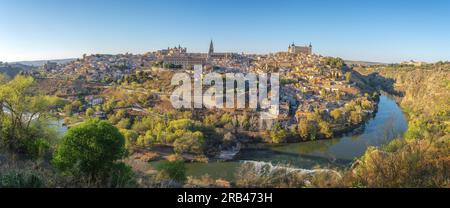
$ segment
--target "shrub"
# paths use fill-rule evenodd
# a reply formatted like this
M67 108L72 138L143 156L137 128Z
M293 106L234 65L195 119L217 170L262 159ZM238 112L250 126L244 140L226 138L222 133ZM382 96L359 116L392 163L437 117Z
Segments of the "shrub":
M137 186L136 177L135 173L133 171L130 167L123 163L117 163L113 165L112 169L112 173L110 181L109 187L116 188L120 188L135 187Z
M183 132L182 136L176 139L173 145L174 147L174 151L179 154L185 153L202 154L203 150L204 138L202 133L197 131L198 132L194 132L186 131L188 132Z
M272 142L277 144L285 142L287 135L286 130L283 129L281 125L277 123L273 128L270 133L270 135Z
M37 174L27 171L22 171L10 170L6 172L0 172L0 188L41 188L45 185L44 184L41 178Z
M388 146L388 149L393 152L385 152L379 149L374 148L370 148L365 154L357 163L351 172L351 176L347 185L352 186L356 185L365 187L408 188L447 187L450 183L450 173L448 169L450 162L449 156L450 152L450 145L448 137L434 140L424 139L401 144L396 140L393 144Z
M177 182L184 182L186 179L186 167L184 161L177 160L179 161L164 161L157 165L157 170L166 175L171 180L173 180Z

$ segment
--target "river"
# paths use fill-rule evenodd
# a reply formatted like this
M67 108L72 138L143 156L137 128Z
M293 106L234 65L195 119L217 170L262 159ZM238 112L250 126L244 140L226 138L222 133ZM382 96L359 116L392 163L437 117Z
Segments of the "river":
M277 145L261 145L258 147L242 150L235 161L223 162L197 163L191 163L187 164L187 175L200 176L207 174L214 178L224 178L229 180L233 179L237 169L243 161L250 161L269 162L275 165L278 164L289 165L297 168L310 169L319 166L323 168L340 168L350 166L354 159L363 155L366 150L369 146L381 146L386 144L395 138L404 134L407 129L407 121L401 109L394 100L386 96L381 96L378 111L374 118L368 121L358 133L348 134L336 139L315 141L300 143Z

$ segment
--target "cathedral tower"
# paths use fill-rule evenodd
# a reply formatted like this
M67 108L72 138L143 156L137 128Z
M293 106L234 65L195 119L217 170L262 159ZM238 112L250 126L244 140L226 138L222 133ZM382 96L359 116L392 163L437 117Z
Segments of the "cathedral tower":
M208 54L210 55L214 53L214 50L213 41L211 40Z

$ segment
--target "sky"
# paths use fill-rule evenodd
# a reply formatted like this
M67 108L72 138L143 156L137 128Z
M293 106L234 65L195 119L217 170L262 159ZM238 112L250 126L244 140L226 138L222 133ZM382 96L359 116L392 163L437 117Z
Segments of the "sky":
M339 57L349 60L371 61L389 63L413 60L430 62L450 60L450 1L446 0L378 0L374 1L356 0L216 0L23 0L0 0L0 61L9 61L42 60L80 57L84 54L113 54L130 52L136 54L181 45L188 48L189 52L207 52L210 40L213 39L216 51L225 52L267 53L287 50L288 45L294 42L298 45L304 45L312 43L314 52L322 55Z

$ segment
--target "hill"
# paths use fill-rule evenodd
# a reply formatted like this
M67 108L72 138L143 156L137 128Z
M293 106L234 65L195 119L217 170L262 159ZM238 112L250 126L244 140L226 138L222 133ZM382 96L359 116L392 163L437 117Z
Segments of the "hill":
M39 67L43 66L44 64L48 62L48 61L57 63L58 64L64 64L72 61L77 59L71 58L69 59L64 59L46 60L42 60L30 61L26 61L14 62L14 64L19 64L28 66Z
M1 63L0 66L0 72L1 74L5 74L6 76L11 78L16 76L16 75L22 71L28 71L37 69L37 67L30 66L18 63L7 64L5 63Z
M345 60L344 62L348 65L366 66L368 67L369 66L381 65L385 65L385 63L378 62L374 62L360 61Z

